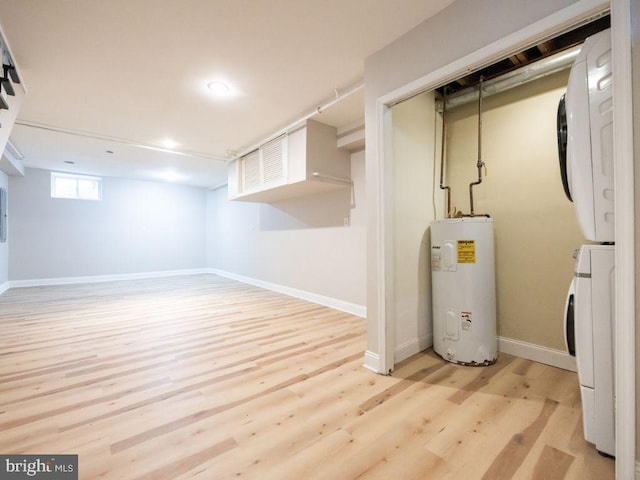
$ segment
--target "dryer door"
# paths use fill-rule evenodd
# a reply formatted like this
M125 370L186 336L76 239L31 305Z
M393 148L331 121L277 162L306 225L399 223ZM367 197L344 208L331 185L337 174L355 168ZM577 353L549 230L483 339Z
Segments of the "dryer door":
M565 102L565 95L563 94L559 102L557 113L557 139L560 171L563 188L568 200L573 201L571 195L568 178L567 169L567 120Z

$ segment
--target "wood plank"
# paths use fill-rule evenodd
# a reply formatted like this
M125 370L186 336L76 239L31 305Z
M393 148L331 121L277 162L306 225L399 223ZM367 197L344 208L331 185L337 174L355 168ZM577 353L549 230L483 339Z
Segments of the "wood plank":
M540 434L548 422L552 414L558 406L558 402L548 399L546 399L539 415L534 422L529 425L525 430L512 436L510 440L498 455L488 470L483 475L482 480L508 480L512 479L515 473L528 454Z
M82 478L260 479L269 478L447 480L490 478L588 480L613 479L615 461L598 455L582 436L579 388L575 374L503 354L492 367L463 367L445 362L429 350L402 361L391 376L375 375L362 367L367 323L359 317L212 275L190 276L93 284L11 289L0 296L0 449L4 453L78 453Z
M550 446L546 445L534 468L534 478L538 478L548 480L560 480L564 478L575 457Z

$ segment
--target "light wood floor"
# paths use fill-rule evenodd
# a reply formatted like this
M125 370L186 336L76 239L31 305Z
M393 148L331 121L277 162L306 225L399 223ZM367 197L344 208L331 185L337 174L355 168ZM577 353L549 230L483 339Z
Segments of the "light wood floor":
M79 454L80 479L192 479L331 480L490 479L612 479L615 461L599 456L582 438L579 390L575 374L504 354L493 367L461 367L443 362L431 352L421 353L400 364L392 377L379 376L362 368L365 345L365 320L350 315L211 275L85 285L13 289L0 296L0 453Z

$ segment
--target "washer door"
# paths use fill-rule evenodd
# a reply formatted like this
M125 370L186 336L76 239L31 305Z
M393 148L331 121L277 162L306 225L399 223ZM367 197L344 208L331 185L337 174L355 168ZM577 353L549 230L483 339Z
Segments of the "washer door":
M569 354L575 357L575 325L574 306L575 284L575 279L573 279L569 288L565 305L564 316L564 324L565 344Z

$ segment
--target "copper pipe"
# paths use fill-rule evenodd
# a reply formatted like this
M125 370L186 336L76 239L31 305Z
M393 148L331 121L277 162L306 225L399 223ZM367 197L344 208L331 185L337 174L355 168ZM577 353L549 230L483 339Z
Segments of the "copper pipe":
M441 151L440 174L440 189L446 190L446 207L445 218L450 218L451 187L444 185L444 165L445 155L446 133L446 125L445 121L446 109L446 98L447 86L445 86L443 90L443 98L442 121L442 128Z
M471 217L475 216L474 210L473 191L473 187L482 183L482 168L485 164L482 160L482 99L483 101L482 89L484 78L480 77L479 83L478 102L478 157L476 166L478 173L478 180L469 184L470 204L470 215Z

